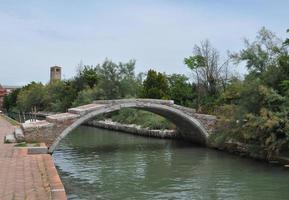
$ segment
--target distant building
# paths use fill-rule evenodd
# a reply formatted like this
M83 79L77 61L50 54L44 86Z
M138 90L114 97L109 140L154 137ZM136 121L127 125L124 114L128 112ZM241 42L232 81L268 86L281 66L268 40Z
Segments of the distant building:
M50 69L50 82L52 82L56 80L61 80L61 67L57 66L52 66Z
M7 94L6 89L4 89L0 84L0 110L2 107L4 98L6 95Z
M1 86L0 84L0 110L2 109L3 105L4 97L12 92L18 88L22 88L18 86Z
M6 85L1 86L5 89L7 94L9 94L15 90L23 87L20 86L16 86Z

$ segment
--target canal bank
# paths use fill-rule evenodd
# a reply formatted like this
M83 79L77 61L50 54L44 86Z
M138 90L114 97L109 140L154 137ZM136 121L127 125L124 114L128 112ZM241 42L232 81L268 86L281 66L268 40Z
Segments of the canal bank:
M3 200L41 200L63 200L67 199L64 188L54 164L53 158L49 154L33 155L29 155L26 148L15 147L15 144L4 144L4 136L14 131L15 127L4 118L4 116L0 115L0 186L0 199Z
M165 139L181 139L180 134L176 131L178 130L154 130L147 128L142 128L141 126L133 124L124 124L112 121L113 120L107 119L109 120L92 120L85 123L85 125L94 127L123 132L123 133L127 133L131 134L145 137L149 137Z

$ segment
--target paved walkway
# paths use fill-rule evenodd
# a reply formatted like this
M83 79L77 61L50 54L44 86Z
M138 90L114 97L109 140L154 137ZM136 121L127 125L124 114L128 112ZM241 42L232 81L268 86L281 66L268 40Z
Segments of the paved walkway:
M62 200L67 199L63 186L53 162L52 158L49 154L35 155L28 155L26 148L18 148L14 147L14 144L4 144L4 136L8 133L13 131L14 127L9 123L0 115L0 200Z

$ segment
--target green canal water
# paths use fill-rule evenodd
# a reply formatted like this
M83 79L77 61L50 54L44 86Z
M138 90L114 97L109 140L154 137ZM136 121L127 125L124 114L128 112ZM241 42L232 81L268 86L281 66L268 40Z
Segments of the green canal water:
M200 147L196 147L184 142L140 137L113 131L81 126L66 137L59 145L53 156L55 162L69 198L78 200L111 199L134 199L138 200L147 199L158 199L235 200L289 200L289 172L281 167L274 167L262 162L255 161Z

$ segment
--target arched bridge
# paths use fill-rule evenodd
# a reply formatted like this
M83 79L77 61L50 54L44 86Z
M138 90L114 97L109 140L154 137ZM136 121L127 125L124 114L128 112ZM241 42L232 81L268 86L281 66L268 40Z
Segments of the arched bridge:
M195 143L206 145L209 134L213 131L216 119L215 116L200 114L196 113L194 109L189 108L177 105L171 100L143 99L121 99L119 100L99 100L87 105L68 109L68 112L47 116L46 120L24 124L21 125L24 135L26 141L45 142L49 148L49 152L52 153L62 139L74 129L84 123L94 118L98 115L118 110L122 108L134 108L148 111L162 116L166 118L176 125L182 137Z

